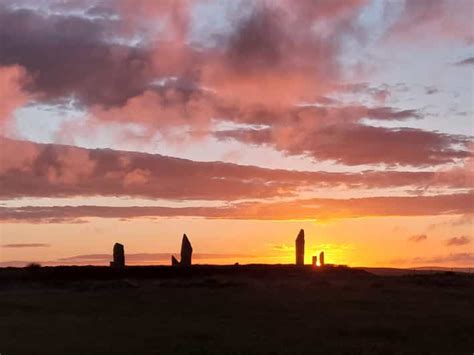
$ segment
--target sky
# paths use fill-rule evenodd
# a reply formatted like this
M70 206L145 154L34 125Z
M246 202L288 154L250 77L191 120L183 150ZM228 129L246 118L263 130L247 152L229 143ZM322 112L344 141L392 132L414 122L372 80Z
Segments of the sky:
M474 2L470 0L194 0L70 0L6 0L0 4L0 266L22 266L34 261L46 265L109 265L114 242L124 243L127 264L170 264L170 254L178 254L183 233L187 234L194 247L194 263L294 263L294 241L301 227L306 231L306 262L324 250L326 263L377 267L474 267Z

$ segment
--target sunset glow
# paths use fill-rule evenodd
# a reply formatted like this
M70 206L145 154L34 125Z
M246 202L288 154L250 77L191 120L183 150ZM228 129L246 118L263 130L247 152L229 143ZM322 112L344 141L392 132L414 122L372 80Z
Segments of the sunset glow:
M473 1L280 0L266 1L135 0L98 1L14 0L0 3L0 266L22 266L35 261L45 265L108 265L115 241L125 246L127 265L169 264L171 254L178 254L183 232L192 240L195 264L295 263L294 240L299 230L304 228L306 240L305 264L311 264L312 256L324 251L326 263L355 266L414 267L428 266L467 267L474 266L474 54Z

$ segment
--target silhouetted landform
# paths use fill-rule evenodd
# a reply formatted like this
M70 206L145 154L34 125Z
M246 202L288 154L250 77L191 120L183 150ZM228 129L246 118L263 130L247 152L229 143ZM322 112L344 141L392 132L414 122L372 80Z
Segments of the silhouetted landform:
M173 256L172 255L171 262L172 266L176 266L189 267L192 265L192 255L193 249L191 244L186 234L183 234L182 242L181 247L181 260L179 261Z
M464 273L470 274L474 274L474 267L442 267L435 266L431 267L422 267L406 268L374 267L353 267L356 269L361 269L380 276L399 276L422 275L426 275L446 273L450 273L452 272L461 274Z
M133 266L129 265L125 268L121 269L110 268L105 266L40 266L33 268L0 268L0 282L8 282L8 274L15 278L29 280L61 281L65 282L77 280L106 280L129 279L191 279L195 278L220 275L225 277L229 280L240 277L271 278L275 280L284 279L291 276L310 279L324 275L328 277L342 277L346 275L350 277L371 277L370 272L341 265L326 265L328 268L314 270L310 265L301 266L281 264L272 265L262 264L251 264L247 265L195 265L191 268L186 269L163 265L151 266Z
M326 354L471 354L474 344L474 330L471 323L474 318L474 275L447 272L398 276L379 276L366 271L342 266L327 265L323 268L291 265L235 265L224 266L194 265L188 269L168 266L131 266L121 269L106 267L60 267L0 268L0 303L1 307L0 340L2 354L143 354Z
M304 231L305 230L301 229L300 230L295 241L295 243L296 265L300 266L304 266L305 238Z
M313 256L312 259L312 266L314 269L317 265L317 256Z
M124 247L123 245L119 243L115 243L113 249L113 261L110 262L110 266L114 268L124 268L125 266L125 258Z
M320 253L319 259L320 265L322 268L325 264L324 255L324 251L323 251L321 252Z

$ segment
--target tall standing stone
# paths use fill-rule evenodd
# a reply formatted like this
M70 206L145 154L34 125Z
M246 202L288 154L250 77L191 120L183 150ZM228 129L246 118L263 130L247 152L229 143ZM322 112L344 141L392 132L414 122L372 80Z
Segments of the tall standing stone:
M324 254L323 250L320 254L319 258L320 262L320 265L321 267L324 266Z
M189 240L186 234L183 235L183 236L181 248L181 260L180 264L183 266L191 266L192 260L192 255L193 249Z
M125 260L124 247L123 245L119 243L115 243L113 249L113 260L114 261L110 262L110 266L116 268L123 268L125 265Z
M297 237L295 241L296 262L296 265L301 266L305 265L304 264L304 252L305 244L304 235L304 231L302 228L299 232Z

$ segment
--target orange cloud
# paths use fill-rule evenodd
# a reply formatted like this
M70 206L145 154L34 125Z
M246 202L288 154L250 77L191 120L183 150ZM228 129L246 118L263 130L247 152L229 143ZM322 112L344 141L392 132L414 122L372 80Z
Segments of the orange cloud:
M460 246L468 244L472 241L471 240L469 237L465 236L461 236L459 237L453 237L446 240L446 245L451 246Z
M426 234L418 234L420 235L415 235L411 236L408 240L412 242L420 242L424 241L428 238Z

